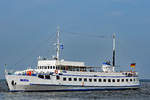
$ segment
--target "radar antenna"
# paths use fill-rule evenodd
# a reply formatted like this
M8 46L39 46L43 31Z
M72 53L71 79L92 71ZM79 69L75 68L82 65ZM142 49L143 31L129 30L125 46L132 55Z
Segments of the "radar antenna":
M115 48L115 40L116 42L115 37L115 32L113 35L113 59L112 64L114 68L115 66L115 51L116 53Z

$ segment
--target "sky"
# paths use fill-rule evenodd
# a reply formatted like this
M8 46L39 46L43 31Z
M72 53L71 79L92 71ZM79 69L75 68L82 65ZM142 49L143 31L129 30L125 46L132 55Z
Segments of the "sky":
M112 37L113 33L116 33L116 60L117 70L131 70L130 65L132 62L136 62L136 70L139 74L140 78L144 78L149 79L150 63L149 59L150 55L150 47L149 45L150 41L149 36L150 38L150 15L149 11L150 7L150 0L0 0L0 74L0 78L4 78L4 65L7 64L7 69L17 70L21 70L25 69L29 67L36 68L37 58L38 56L49 57L56 54L54 45L56 36L55 35L57 27L58 25L60 28L61 41L64 45L64 48L61 52L61 58L66 60L77 61L81 61L85 62L88 66L101 66L102 63L107 60L112 60Z

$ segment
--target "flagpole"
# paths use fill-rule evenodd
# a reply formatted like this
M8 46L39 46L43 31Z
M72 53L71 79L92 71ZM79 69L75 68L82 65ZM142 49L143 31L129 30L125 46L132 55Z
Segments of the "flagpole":
M60 42L59 37L60 33L59 26L57 28L57 41L56 45L57 43L56 56L57 60L59 60L60 47Z

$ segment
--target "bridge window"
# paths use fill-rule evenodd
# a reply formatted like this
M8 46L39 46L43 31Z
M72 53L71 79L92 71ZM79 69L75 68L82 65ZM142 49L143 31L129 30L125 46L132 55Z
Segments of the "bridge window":
M124 79L122 79L122 82L124 82Z
M128 79L126 79L126 82L128 82Z
M132 82L132 79L130 79L130 82Z
M111 79L108 79L108 82L111 82Z

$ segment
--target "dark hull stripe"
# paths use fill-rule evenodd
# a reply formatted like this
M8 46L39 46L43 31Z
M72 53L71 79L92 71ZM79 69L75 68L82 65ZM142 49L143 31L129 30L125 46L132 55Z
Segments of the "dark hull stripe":
M102 88L94 89L68 89L54 90L10 90L10 92L62 92L75 91L111 91L115 90L113 91L118 90L133 90L140 89L138 87L136 88L104 88L100 89Z
M136 85L124 86L89 86L75 85L63 85L49 84L31 84L29 85L33 85L46 86L58 86L71 87L140 87L140 85Z

